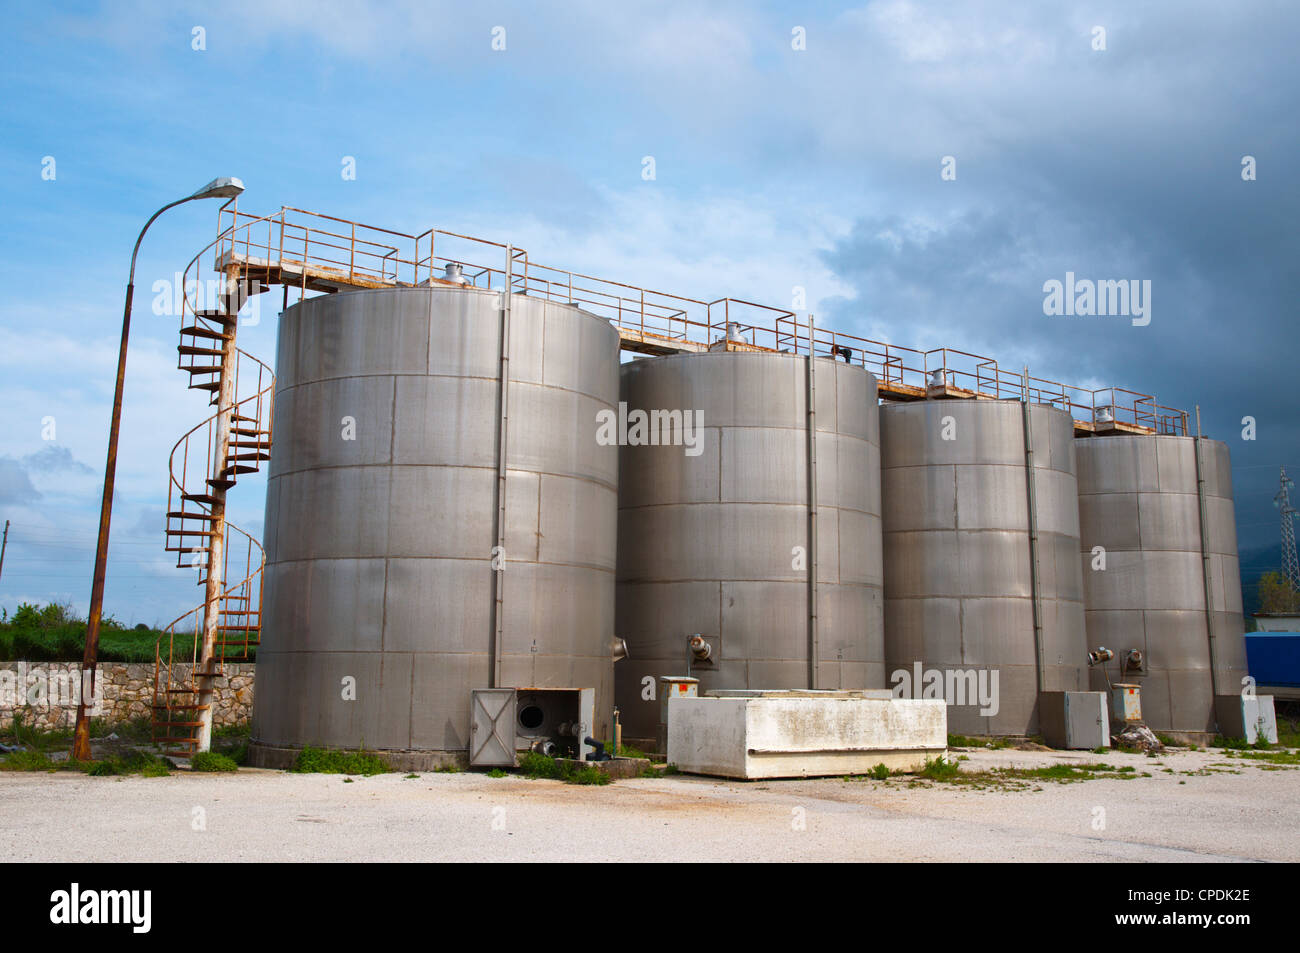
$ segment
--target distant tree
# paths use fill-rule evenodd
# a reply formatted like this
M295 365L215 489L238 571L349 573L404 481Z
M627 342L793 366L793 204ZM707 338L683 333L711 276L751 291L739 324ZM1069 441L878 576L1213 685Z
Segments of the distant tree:
M1263 613L1280 614L1300 612L1300 595L1285 576L1280 572L1275 571L1266 573L1260 578L1258 586L1259 611Z

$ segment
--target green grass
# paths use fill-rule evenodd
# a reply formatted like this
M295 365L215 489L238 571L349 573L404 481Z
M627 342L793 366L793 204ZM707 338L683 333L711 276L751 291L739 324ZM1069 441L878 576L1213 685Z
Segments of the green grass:
M195 753L191 758L190 763L193 771L207 773L234 772L238 770L238 765L236 761L226 755L213 751Z
M0 618L0 661L63 662L80 661L83 657L86 624L67 605L52 603L40 607L24 603L19 605L13 616ZM98 658L102 661L146 663L154 661L156 644L162 632L144 625L130 626L106 616L101 623ZM188 657L194 648L195 636L177 634L175 642L176 651ZM231 649L229 658L243 660L242 649ZM255 648L249 651L248 660L255 660Z
M42 750L29 750L12 753L0 759L0 771L23 771L27 772L44 771L61 771L80 772L92 777L104 777L140 774L147 777L159 777L169 775L169 765L164 759L146 752L131 750L99 760L83 762L69 760L54 761Z
M46 751L63 749L70 745L73 733L71 729L66 728L47 730L25 724L22 713L15 710L8 728L0 729L0 740L12 745L20 745L30 750Z
M925 766L917 775L922 778L933 781L949 781L953 780L962 773L959 765L955 762L943 758L933 759L927 759Z
M611 780L609 776L598 769L588 765L579 766L567 761L562 761L532 752L527 752L518 758L518 771L528 778L559 780L569 784L584 785L602 785L609 784Z
M55 764L61 770L79 770L91 777L101 777L146 774L151 777L162 776L170 772L168 763L158 756L144 751L129 750L119 754L115 754L101 760L86 762L65 761Z
M377 754L362 750L354 751L308 747L303 748L291 770L297 773L325 773L368 776L389 772L391 769L385 760Z
M1255 743L1249 743L1245 739L1235 738L1226 738L1218 735L1211 744L1212 747L1235 751L1268 750L1274 747L1269 743L1261 735Z
M0 759L0 771L31 771L54 770L55 765L42 750L25 750L11 753Z
M883 763L879 763L870 771L870 776L876 780L887 780L890 775L890 769Z
M975 737L956 734L948 734L948 747L969 748L982 748L1003 749L1011 746L1011 740L1001 737Z
M930 783L948 783L980 789L1021 790L1031 789L1042 790L1041 785L1047 783L1072 783L1096 779L1128 779L1150 775L1145 773L1139 774L1133 766L1115 767L1103 763L1061 764L1038 768L998 768L981 771L962 771L956 763L941 759L927 762L926 766L910 780L909 786L926 786Z
M1278 744L1283 747L1292 748L1300 748L1300 720L1287 717L1279 714L1277 720Z
M491 769L487 772L487 776L491 778L503 778L508 776L506 771L499 767Z
M1292 750L1231 750L1224 752L1228 758L1265 762L1275 765L1300 766L1300 751Z

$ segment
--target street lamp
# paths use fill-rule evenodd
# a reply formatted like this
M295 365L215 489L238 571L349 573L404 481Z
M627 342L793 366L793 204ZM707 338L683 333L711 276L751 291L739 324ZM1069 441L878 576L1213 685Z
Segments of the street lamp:
M240 178L222 177L213 180L190 195L163 206L150 217L138 236L133 250L126 294L113 407L111 421L92 590L88 614L80 693L72 754L73 760L91 760L88 699L94 698L98 646L102 609L117 451L134 283L134 275L139 248L147 230L162 213L176 206L198 199L235 197L245 190Z

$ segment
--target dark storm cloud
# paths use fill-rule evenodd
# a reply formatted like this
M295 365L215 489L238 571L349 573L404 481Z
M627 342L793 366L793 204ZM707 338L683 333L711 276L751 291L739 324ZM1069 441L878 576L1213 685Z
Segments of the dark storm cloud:
M1205 432L1228 443L1232 452L1242 550L1267 545L1278 538L1272 502L1279 464L1300 465L1294 345L1300 289L1295 234L1300 215L1300 138L1294 118L1300 75L1293 54L1300 16L1294 8L1245 6L1224 29L1163 6L1127 31L1111 60L1099 59L1071 80L1065 65L1043 71L1042 82L1079 121L1063 124L1051 100L1030 92L1013 110L1014 141L965 164L958 153L958 180L940 183L938 160L926 158L934 181L919 182L901 163L893 168L903 186L889 196L888 211L862 217L824 259L856 292L854 299L829 301L829 323L864 334L887 333L893 343L943 345L987 354L1013 370L1027 362L1036 375L1074 383L1091 379L1155 395L1160 403L1190 410L1199 403ZM1125 317L1044 316L1044 281L1063 280L1068 270L1079 278L1151 280L1151 324L1137 328ZM1242 440L1242 417L1256 418L1258 440ZM1259 178L1243 182L1241 161L1254 155Z

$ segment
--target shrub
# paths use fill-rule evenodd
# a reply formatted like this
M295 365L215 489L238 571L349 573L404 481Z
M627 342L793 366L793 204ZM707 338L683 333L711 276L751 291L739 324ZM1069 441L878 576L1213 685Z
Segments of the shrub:
M190 760L192 770L205 773L214 772L234 772L238 770L238 764L228 756L215 752L209 751L195 754Z

